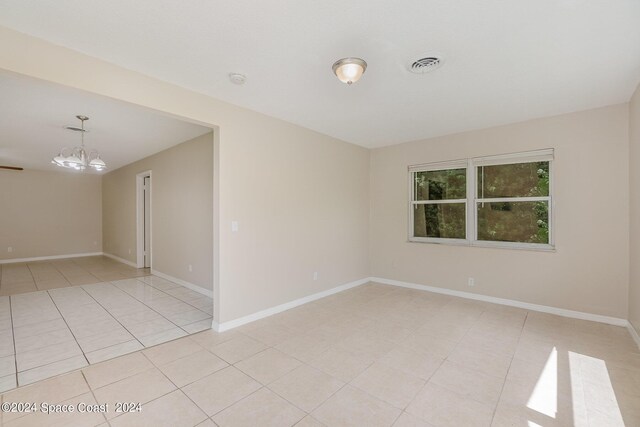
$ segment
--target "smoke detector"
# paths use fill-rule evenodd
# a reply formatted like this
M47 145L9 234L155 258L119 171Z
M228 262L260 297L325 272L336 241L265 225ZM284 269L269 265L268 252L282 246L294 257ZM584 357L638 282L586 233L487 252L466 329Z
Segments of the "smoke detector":
M229 73L229 78L231 82L237 85L243 85L246 81L246 76L242 74L238 73Z
M441 67L444 61L439 55L429 55L416 60L412 62L409 66L409 71L416 74L422 74L433 71Z

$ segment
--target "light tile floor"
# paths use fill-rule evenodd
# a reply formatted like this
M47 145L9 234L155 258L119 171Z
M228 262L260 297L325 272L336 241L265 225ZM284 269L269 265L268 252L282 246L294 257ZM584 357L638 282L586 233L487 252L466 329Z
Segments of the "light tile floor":
M0 295L4 296L51 289L96 283L150 275L149 268L139 269L128 266L113 259L103 256L92 256L88 257L70 258L55 260L5 264L0 264Z
M2 425L100 425L107 422L112 426L391 426L588 426L593 427L640 426L640 352L624 328L566 318L402 288L367 284L221 334L208 330L139 351L5 393L1 402L110 403L110 411L105 414L2 414ZM141 402L142 412L114 413L114 402Z
M58 282L48 290L32 291L0 297L0 392L87 366L105 360L207 329L211 327L213 307L212 299L180 285L103 257L86 258L3 266L0 290L6 285L5 278L26 277L25 268L29 271L36 287L40 286L37 277L63 275L82 270L84 279L75 281L72 275L67 277L76 284ZM9 288L15 292L18 286L10 283ZM95 275L92 280L86 274Z

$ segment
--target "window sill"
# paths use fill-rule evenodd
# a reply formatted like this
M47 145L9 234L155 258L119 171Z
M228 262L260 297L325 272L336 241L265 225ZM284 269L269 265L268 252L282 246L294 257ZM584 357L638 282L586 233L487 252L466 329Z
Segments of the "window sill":
M530 251L541 252L556 252L556 249L554 245L546 244L532 244L522 243L500 242L492 242L474 241L454 239L417 238L409 238L407 242L410 243L422 243L453 246L462 246L483 248L502 249L510 249Z

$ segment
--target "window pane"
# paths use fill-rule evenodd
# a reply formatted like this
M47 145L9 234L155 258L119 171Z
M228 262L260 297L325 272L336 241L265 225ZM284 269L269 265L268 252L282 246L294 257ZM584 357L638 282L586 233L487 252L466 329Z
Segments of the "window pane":
M426 204L414 205L414 237L421 237L446 238L459 239L465 239L466 232L465 207L465 203L444 203L442 204Z
M535 243L549 244L549 214L547 201L538 201L536 202L510 202L478 203L478 217L477 226L478 240L491 241Z
M549 161L537 162L513 164L486 166L481 166L477 167L477 172L478 198L521 197L536 197L549 195Z
M466 199L466 168L461 169L455 169L432 171L414 172L415 200L429 200Z

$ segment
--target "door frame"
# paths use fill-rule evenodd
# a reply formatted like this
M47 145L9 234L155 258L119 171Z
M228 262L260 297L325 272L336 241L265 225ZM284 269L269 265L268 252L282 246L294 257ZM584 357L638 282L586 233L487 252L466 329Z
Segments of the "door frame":
M136 174L136 243L136 255L137 253L136 262L137 268L144 268L144 215L144 193L143 189L144 185L144 178L149 176L149 206L152 206L152 171L150 170L149 170ZM153 217L153 209L151 209L149 216L150 220L149 229L150 236L149 237L150 247L153 248L153 235L152 231ZM150 250L149 263L151 269L153 266L153 250Z

